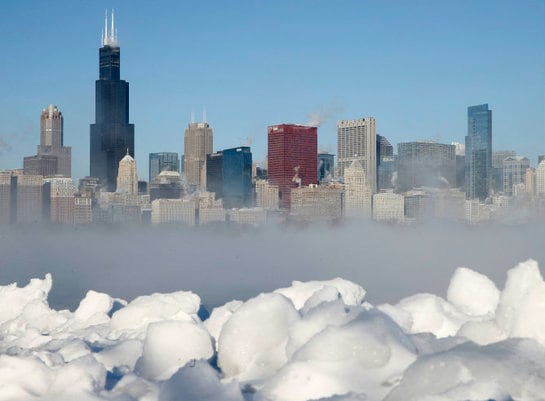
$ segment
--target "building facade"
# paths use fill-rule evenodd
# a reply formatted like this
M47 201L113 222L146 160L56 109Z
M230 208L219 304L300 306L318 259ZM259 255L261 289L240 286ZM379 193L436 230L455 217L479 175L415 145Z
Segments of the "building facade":
M99 50L99 79L95 81L95 123L90 126L90 176L98 178L102 187L107 191L112 192L116 190L119 162L127 153L134 158L134 125L129 123L129 83L120 79L120 49L114 23L114 16L112 12L110 29L106 18L102 41L102 46Z
M345 186L344 203L344 215L349 218L371 218L372 214L372 195L371 190L367 183L365 172L358 160L354 160L350 166L345 168L344 173Z
M390 192L386 192L384 193L378 193L373 195L373 210L372 214L374 220L389 222L404 222L404 199L403 195Z
M397 171L398 169L397 187L401 192L420 187L456 187L456 160L455 145L443 144L430 141L414 141L416 142L399 143L398 148Z
M484 200L489 197L492 185L492 111L490 111L487 104L468 107L468 133L465 139L465 173L466 197L469 199L475 199Z
M329 153L318 153L318 182L327 181L331 181L332 178L334 178L335 172L334 155Z
M511 156L503 159L503 194L507 196L513 196L514 194L513 190L516 185L525 183L526 174L526 170L530 167L529 159L525 157L517 156Z
M235 148L222 150L223 157L222 180L222 193L223 203L225 208L240 208L252 206L253 197L252 184L252 154L249 147L239 147Z
M358 160L365 171L367 182L374 194L377 189L377 161L376 126L374 117L340 121L337 126L338 162L339 175L344 178L344 169L349 166L354 160Z
M282 124L268 127L268 151L267 162L269 183L278 186L280 207L285 209L289 209L291 204L291 189L302 186L306 186L318 183L317 170L317 127L306 126L290 124Z

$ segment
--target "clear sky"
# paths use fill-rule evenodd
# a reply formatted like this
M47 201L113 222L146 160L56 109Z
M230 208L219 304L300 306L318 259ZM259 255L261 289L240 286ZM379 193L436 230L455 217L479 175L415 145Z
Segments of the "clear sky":
M430 138L442 142L463 142L467 131L467 106L488 103L493 112L493 150L511 149L530 158L535 167L537 155L545 153L544 102L545 85L544 2L535 0L512 1L464 0L440 1L425 0L347 1L316 0L308 1L89 1L59 0L5 2L0 13L0 122L0 168L22 168L22 157L35 154L39 138L39 114L49 102L58 105L65 117L65 145L73 147L72 171L75 179L89 174L89 124L94 121L94 82L98 75L98 51L105 10L114 7L121 48L121 77L130 83L130 121L135 124L135 145L139 176L148 179L148 153L163 151L183 152L183 133L193 109L199 118L203 107L214 130L214 150L251 144L254 160L263 160L266 153L266 126L278 123L307 123L316 111L327 118L319 128L319 148L336 154L336 121L374 115L378 132L394 143Z

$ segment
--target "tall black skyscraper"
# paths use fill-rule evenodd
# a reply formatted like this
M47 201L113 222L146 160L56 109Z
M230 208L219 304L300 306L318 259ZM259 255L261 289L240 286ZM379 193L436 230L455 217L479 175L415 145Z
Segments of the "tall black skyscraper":
M95 124L91 124L90 133L90 176L99 178L102 187L109 191L115 191L119 161L128 153L134 158L134 125L129 123L129 83L120 79L120 49L115 28L113 10L110 29L108 29L108 17L105 18L105 26L102 38L102 46L99 51L99 78L96 82Z

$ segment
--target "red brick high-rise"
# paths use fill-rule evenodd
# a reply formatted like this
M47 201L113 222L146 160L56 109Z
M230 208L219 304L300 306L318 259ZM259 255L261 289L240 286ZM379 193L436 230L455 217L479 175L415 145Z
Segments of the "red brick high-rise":
M317 127L306 126L290 124L282 124L268 127L268 178L270 183L279 186L280 207L289 209L291 202L291 189L300 186L304 186L317 183Z

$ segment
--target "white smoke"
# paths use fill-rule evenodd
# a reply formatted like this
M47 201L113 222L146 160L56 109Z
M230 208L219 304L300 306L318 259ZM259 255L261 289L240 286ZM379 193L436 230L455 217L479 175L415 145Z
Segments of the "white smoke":
M308 114L308 120L306 125L318 127L321 125L334 115L340 112L342 110L338 107L321 107L317 110L313 111Z
M295 166L297 167L294 167L295 174L293 178L292 177L292 182L297 183L295 184L299 187L301 187L302 183L302 181L300 177L299 176L299 172L300 166Z

